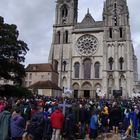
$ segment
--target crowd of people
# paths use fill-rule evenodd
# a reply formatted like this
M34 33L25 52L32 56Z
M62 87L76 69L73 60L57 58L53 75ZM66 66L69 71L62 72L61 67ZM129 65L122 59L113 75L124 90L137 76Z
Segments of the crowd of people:
M12 98L0 97L0 140L58 140L65 139L69 140L80 139L97 139L98 135L105 133L111 132L115 134L119 133L122 137L122 139L126 139L129 135L133 135L133 137L140 139L139 135L140 135L140 99L128 100L117 100L97 99L99 100L91 99L81 99L53 97L36 96L31 98Z

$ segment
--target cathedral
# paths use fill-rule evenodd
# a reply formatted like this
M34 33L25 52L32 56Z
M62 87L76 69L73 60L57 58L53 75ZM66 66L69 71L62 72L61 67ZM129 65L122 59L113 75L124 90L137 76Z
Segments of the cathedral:
M135 54L131 38L131 35L129 19L129 12L127 4L127 0L105 0L103 10L102 17L102 21L95 21L88 9L82 22L78 22L78 0L57 0L56 5L55 22L53 26L53 37L49 56L48 61L52 64L54 69L59 73L59 86L63 89L67 88L73 90L72 96L75 98L94 98L97 94L97 90L99 90L108 98L112 98L116 95L122 96L124 98L130 97L134 89L134 85L138 79L137 64L137 58Z

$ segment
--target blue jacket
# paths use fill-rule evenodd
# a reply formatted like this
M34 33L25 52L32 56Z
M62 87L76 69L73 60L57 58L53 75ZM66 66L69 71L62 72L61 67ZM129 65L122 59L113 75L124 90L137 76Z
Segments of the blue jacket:
M11 126L10 124L11 128L11 136L15 138L18 137L22 137L22 136L24 132L25 126L26 124L24 118L18 114L16 114L12 116L11 119Z
M130 112L128 117L132 120L132 124L133 126L132 125L133 130L137 130L138 128L139 123L135 112Z
M92 116L90 122L90 128L93 129L97 129L98 127L98 118L96 114L95 114L93 115Z

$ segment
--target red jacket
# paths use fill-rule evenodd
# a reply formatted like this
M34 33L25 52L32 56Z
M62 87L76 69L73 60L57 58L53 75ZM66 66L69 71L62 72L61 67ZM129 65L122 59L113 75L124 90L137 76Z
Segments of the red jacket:
M63 127L64 117L64 116L61 110L58 109L54 111L51 116L51 123L53 128L60 129Z

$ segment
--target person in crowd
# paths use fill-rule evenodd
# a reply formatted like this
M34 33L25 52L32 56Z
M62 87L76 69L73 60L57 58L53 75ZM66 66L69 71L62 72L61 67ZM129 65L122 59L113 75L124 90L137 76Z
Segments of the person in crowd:
M6 105L4 101L2 100L0 100L0 111L1 113L4 109Z
M92 115L90 121L90 139L96 139L98 135L98 118L95 110L94 112L93 110Z
M72 111L72 109L70 106L69 111L69 112L65 118L65 126L64 127L65 131L64 129L67 140L73 140L74 138L74 129L75 131L74 126L75 128L74 124L75 120L74 119L74 115Z
M0 113L0 140L10 140L10 121L11 113L10 112L11 108L8 104L4 106L6 107L2 109L4 110Z
M10 129L12 140L22 140L22 137L25 129L26 123L24 119L21 115L21 111L18 107L13 113L11 117L10 124Z
M134 137L136 137L136 132L138 128L138 123L139 125L136 113L134 110L134 108L131 108L131 110L129 114L130 121L132 121L132 129L131 130Z
M45 121L43 108L39 106L37 108L37 112L35 113L34 114L31 119L27 127L27 133L32 136L33 140L42 140L43 138L44 131L45 125Z
M121 121L121 110L118 106L116 102L115 105L114 103L110 111L110 118L109 116L110 120L110 123L113 129L113 133L114 133L118 134L119 126L119 125Z
M50 140L60 140L60 136L61 130L63 126L64 120L64 116L61 109L59 108L58 108L52 113L51 118L51 122L53 130L52 137L52 139Z
M80 103L79 117L79 121L81 128L80 127L81 133L80 131L81 135L81 138L84 138L85 136L86 120L87 119L89 118L86 118L86 114L85 107L81 104Z

